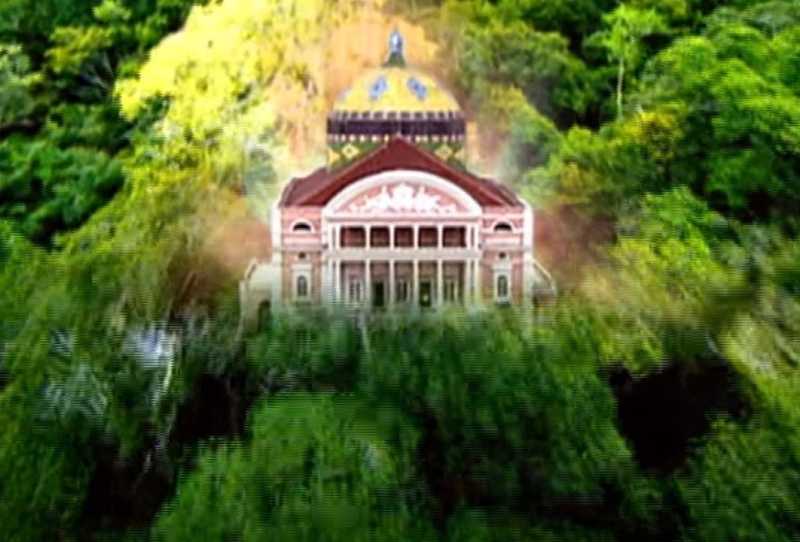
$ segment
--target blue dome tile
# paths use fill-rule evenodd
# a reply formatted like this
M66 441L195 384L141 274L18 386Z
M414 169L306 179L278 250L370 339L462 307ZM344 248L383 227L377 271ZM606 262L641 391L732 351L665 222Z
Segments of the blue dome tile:
M421 101L425 100L427 96L428 90L426 86L414 77L410 77L408 80L408 87L417 97Z
M377 78L371 86L369 94L371 101L375 101L379 99L388 89L388 83L385 76L381 74L381 76Z

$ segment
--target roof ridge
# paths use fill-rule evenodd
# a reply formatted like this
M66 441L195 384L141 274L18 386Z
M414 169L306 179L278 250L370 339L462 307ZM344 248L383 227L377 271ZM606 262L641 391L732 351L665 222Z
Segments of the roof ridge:
M421 148L401 136L397 135L336 172L323 166L313 173L301 179L296 179L285 190L281 205L321 205L341 189L335 187L342 183L349 184L359 178L380 172L404 169L419 169L446 178L471 194L476 198L481 206L517 206L522 204L510 188L493 180L483 178L469 171L458 168L439 158L434 152ZM404 161L408 161L408 167L404 167Z
M514 193L504 184L491 177L486 177L478 175L466 169L461 170L442 160L432 152L428 150L406 142L422 154L456 175L462 175L470 178L478 183L478 189L485 193L489 193L480 183L490 183L494 185L499 189L504 192L506 196L514 196L509 198L514 203L519 203L518 199Z
M286 201L290 199L297 187L297 186L302 180L310 178L318 174L326 166L321 166L313 170L304 176L293 176L281 191L281 196L278 202L278 206L283 206Z
M380 152L388 147L393 140L390 140L370 151L349 164L345 165L342 169L335 172L324 166L314 172L318 171L321 169L328 169L329 174L334 177L339 177L346 174L365 161L375 156ZM312 199L326 187L323 185L306 195L303 199L307 200Z

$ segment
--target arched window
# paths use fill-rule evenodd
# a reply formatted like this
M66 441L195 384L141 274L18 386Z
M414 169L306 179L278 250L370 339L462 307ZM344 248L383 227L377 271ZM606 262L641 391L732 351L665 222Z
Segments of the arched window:
M292 227L292 232L299 233L312 232L312 226L307 222L303 221L299 221L294 223Z
M305 275L297 276L296 287L296 295L298 299L304 299L308 297L308 279Z
M512 226L507 222L505 222L501 221L496 223L493 229L494 232L512 232L513 230Z
M498 301L507 301L509 297L509 280L507 275L503 274L498 275L496 282L496 297Z

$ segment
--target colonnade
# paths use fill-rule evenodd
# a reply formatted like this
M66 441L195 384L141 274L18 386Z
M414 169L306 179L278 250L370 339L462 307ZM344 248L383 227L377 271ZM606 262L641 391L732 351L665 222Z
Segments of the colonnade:
M479 226L475 224L450 224L446 223L426 224L412 224L408 225L398 224L352 224L342 223L328 226L327 234L329 245L329 250L337 250L357 248L369 250L373 248L404 248L409 249L432 248L441 249L445 248L444 243L444 230L450 228L463 228L465 237L465 244L457 248L477 250L479 243ZM360 228L365 232L365 243L364 247L345 246L342 235L344 228ZM436 247L421 247L420 242L420 230L424 228L435 228L437 232ZM371 241L373 229L388 229L389 235L389 242L388 247L373 247ZM412 228L412 245L400 247L396 242L396 233L398 228Z
M397 290L398 282L397 265L404 264L411 264L411 282L407 298L402 302L414 307L419 307L424 304L421 299L421 283L431 282L429 306L443 306L447 302L463 302L467 304L474 304L480 301L480 261L477 256L461 260L440 258L434 259L406 258L399 254L396 258L373 260L368 258L363 260L348 260L340 258L328 258L323 269L323 288L328 300L334 303L373 305L373 285L375 281L384 282L384 304L388 307L395 305L398 299ZM457 300L445 300L445 287L444 267L445 263L457 263L461 265L457 281L458 289ZM420 270L425 263L434 263L435 272L433 277L421 277ZM375 277L373 270L374 264L387 264L388 274ZM358 281L361 285L351 286L352 281ZM349 276L344 272L348 269L352 272Z

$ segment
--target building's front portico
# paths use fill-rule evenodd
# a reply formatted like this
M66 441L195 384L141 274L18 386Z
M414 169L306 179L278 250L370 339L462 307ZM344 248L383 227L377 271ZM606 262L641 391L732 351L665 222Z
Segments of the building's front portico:
M322 253L324 294L331 302L379 308L389 308L397 305L411 307L432 307L473 301L478 288L476 268L480 259L480 228L481 208L468 193L444 179L423 171L405 170L392 170L367 177L349 186L329 202L321 212L321 223L327 234Z

